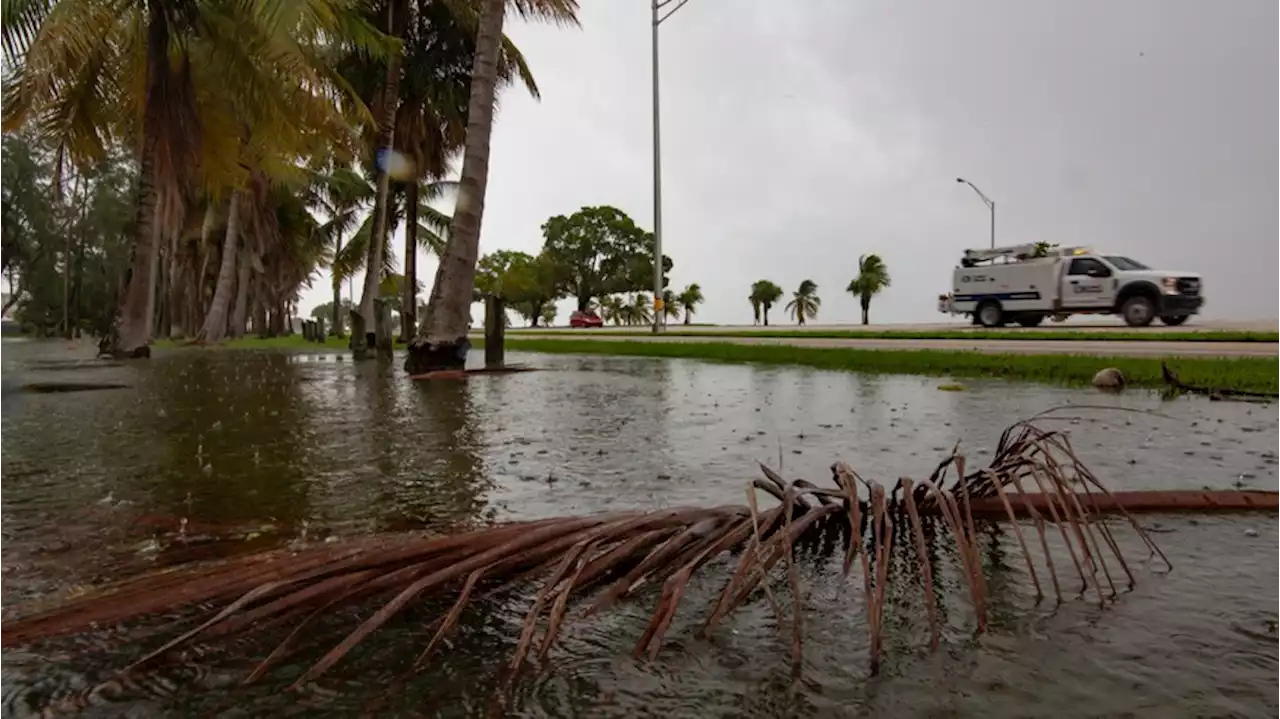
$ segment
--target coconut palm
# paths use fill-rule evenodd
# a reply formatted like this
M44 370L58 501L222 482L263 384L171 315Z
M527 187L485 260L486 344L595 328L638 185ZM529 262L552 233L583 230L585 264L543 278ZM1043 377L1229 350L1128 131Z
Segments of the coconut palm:
M891 282L887 268L881 258L876 254L868 254L859 257L858 275L847 286L846 291L859 298L862 311L862 325L869 325L869 309L872 297L890 286Z
M820 298L816 295L817 285L811 280L805 279L793 294L793 299L787 303L786 308L795 321L801 326L806 325L806 319L813 319L817 317L821 302Z
M155 274L160 249L182 230L190 201L201 187L223 197L237 197L256 170L274 179L317 144L342 143L348 124L330 100L339 88L321 57L320 46L336 37L375 56L386 52L385 38L361 19L347 0L320 0L310 4L122 1L118 2L15 0L7 4L0 29L10 74L5 83L5 130L39 117L40 130L76 165L92 166L113 142L127 142L139 148L139 197L136 208L133 262L115 329L106 345L117 354L145 357L152 332ZM227 235L234 244L238 232Z
M704 298L699 285L696 283L692 283L685 288L675 299L675 303L683 313L683 323L690 326L692 317L695 312L697 305L703 302Z
M630 302L624 306L624 316L626 317L628 325L646 325L652 323L653 319L652 304L648 295L644 293L636 293Z
M623 322L625 318L624 302L622 298L616 295L607 295L599 298L599 305L602 319L607 322L611 322L616 326L620 326Z
M663 324L666 324L666 320L670 319L674 319L678 320L680 317L681 309L678 296L671 289L664 289L663 294L663 308L662 310Z
M413 181L435 182L448 173L448 160L464 143L475 36L475 0L454 3L444 0L383 0L372 5L368 17L401 41L402 52L393 53L385 62L354 50L337 60L339 71L366 103L379 111L378 123L365 129L368 155L384 158L375 171L372 223L377 236L390 236L395 231L389 226L393 189L389 170L390 155L383 154L385 148L393 149L407 171L394 180L406 183L405 275L415 280L406 284L401 306L403 340L412 336L416 323L416 248L420 245L415 212L427 206L427 198L414 197L421 186ZM519 79L537 98L537 88L522 56L511 41L503 37L497 75L499 87ZM372 294L377 284L367 277L360 311L367 325L372 317ZM387 243L367 246L362 264L379 265L387 250Z
M768 327L768 311L783 297L783 290L773 282L766 280L759 280L753 284L749 298L758 314L763 316L763 324Z
M490 145L502 47L502 30L508 0L478 0L480 4L470 88L465 147L460 183L462 200L454 210L446 252L439 263L428 303L427 316L409 350L404 369L411 374L419 374L441 366L452 367L465 363L466 330L470 315L470 302L479 252L480 230L488 177ZM577 0L512 0L511 4L520 14L576 25Z

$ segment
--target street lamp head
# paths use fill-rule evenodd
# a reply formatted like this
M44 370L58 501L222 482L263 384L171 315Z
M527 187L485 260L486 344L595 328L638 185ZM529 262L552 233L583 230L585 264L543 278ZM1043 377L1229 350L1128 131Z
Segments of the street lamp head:
M956 182L960 183L964 183L966 181L962 178L958 177L956 178Z

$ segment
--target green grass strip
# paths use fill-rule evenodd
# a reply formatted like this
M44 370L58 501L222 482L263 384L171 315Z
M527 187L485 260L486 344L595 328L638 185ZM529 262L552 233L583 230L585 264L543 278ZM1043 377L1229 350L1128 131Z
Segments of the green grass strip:
M667 335L714 338L748 338L752 337L783 338L919 340L924 339L1072 341L1153 341L1176 342L1280 342L1280 332L1212 330L1180 332L1155 330L1143 331L1108 331L1065 329L1057 330L987 330L983 329L965 330L906 331L883 330L820 330L806 331L789 329L735 330L717 331L692 327L667 327ZM523 328L507 330L509 336L532 336L538 334L565 334L597 331L574 329L540 329ZM608 329L605 334L610 337L651 336L649 329Z
M348 350L349 337L338 338L333 336L327 336L324 344L307 341L300 333L276 337L262 338L255 336L224 340L216 345L192 345L180 340L156 340L152 345L154 349L283 349Z
M993 354L970 351L923 350L881 350L687 342L676 343L587 340L522 339L508 336L507 350L563 354L615 355L696 359L724 362L807 366L821 369L883 374L909 374L952 377L998 378L1055 384L1088 385L1099 368L1118 367L1132 386L1156 388L1164 386L1158 358L1059 355ZM1168 363L1184 383L1228 389L1269 392L1280 392L1280 361L1275 358L1194 358L1172 358Z
M752 345L716 342L651 342L523 338L518 334L507 336L507 350L561 354L613 355L695 359L724 362L807 366L821 369L882 374L909 374L962 378L996 378L1055 384L1088 385L1099 368L1118 367L1132 385L1155 388L1163 387L1159 358L1064 355L994 354L967 351L933 350L897 350L799 347L783 345ZM1280 392L1280 361L1275 358L1192 357L1170 359L1170 366L1185 383L1229 389L1269 392ZM347 350L348 339L331 337L323 344L308 342L298 334L273 338L246 337L207 347L184 347L193 350L242 349ZM165 340L155 342L156 349L184 349L183 344ZM473 336L474 349L483 349L483 339Z

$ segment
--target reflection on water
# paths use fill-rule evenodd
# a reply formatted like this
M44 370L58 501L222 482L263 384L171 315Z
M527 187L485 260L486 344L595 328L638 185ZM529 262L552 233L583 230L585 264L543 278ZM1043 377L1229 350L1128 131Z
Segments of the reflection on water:
M390 366L326 354L170 351L149 362L91 368L66 367L78 355L59 344L5 343L3 356L4 602L7 611L20 601L167 563L288 543L321 542L368 531L680 504L740 503L758 460L821 482L837 458L882 481L926 474L957 440L973 462L984 462L1006 424L1056 405L1088 403L1163 413L1064 411L1054 416L1095 471L1115 488L1277 488L1274 407L1190 401L1163 403L1146 392L1114 397L1049 387L971 381L965 392L939 392L938 380L651 359L512 355L545 371L456 382L410 383ZM752 603L707 641L691 637L725 574L715 568L691 587L659 662L628 659L651 605L642 600L570 628L548 671L517 686L517 711L535 715L818 716L872 713L936 716L1260 715L1275 714L1277 537L1273 517L1147 517L1177 569L1167 576L1140 571L1138 589L1104 611L1089 602L1034 606L1021 559L1007 538L993 533L986 549L992 632L971 642L966 596L945 543L935 546L949 632L943 650L930 655L911 553L901 554L885 620L889 658L882 677L866 678L865 614L860 589L843 582L829 557L801 561L807 621L803 680L790 683L788 644L766 601ZM520 596L489 600L465 619L452 649L424 674L398 682L422 645L432 606L374 636L333 679L299 694L281 694L279 686L229 688L263 647L244 648L244 661L197 662L105 709L147 715L211 711L228 716L307 715L468 715L486 712L498 669L514 645L526 605ZM5 714L92 685L113 662L86 650L101 641L84 637L4 655ZM33 381L119 383L128 389L28 395L15 388ZM336 629L317 637L317 648L342 636Z

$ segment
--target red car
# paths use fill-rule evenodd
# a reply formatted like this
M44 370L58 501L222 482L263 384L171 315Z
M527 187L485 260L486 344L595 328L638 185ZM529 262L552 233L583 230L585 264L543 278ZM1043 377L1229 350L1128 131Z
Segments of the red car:
M572 328L597 328L603 326L603 321L599 316L592 312L574 311L570 317L569 326Z

